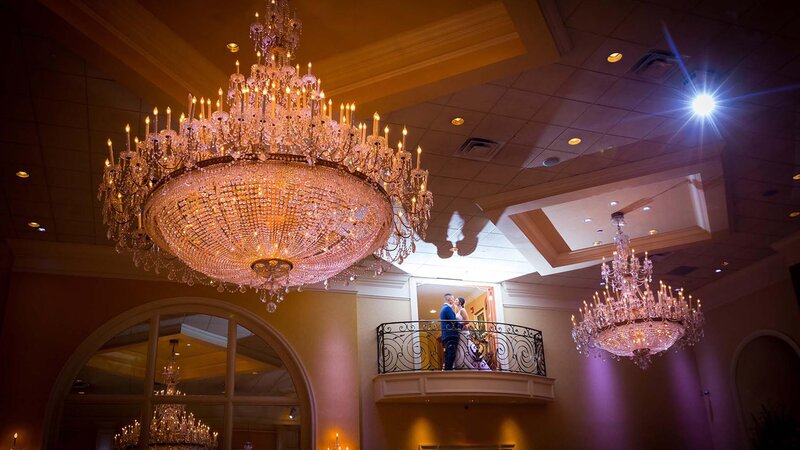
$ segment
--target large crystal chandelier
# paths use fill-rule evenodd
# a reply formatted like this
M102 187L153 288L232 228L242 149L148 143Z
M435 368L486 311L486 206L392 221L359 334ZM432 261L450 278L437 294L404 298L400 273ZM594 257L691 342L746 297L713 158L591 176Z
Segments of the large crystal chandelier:
M189 450L212 450L217 448L217 432L211 432L209 427L199 420L195 419L192 413L187 413L185 404L159 404L154 408L149 431L149 441L145 447L149 449ZM180 369L177 363L177 354L174 349L179 340L173 339L169 341L172 346L171 356L168 363L163 370L165 389L154 392L158 396L178 396L185 395L177 387L177 383ZM128 450L138 448L141 425L136 419L132 424L122 428L121 433L114 436L114 445L116 450Z
M606 288L602 295L596 292L591 303L584 301L579 322L572 315L572 334L579 352L587 356L591 354L601 356L607 352L614 357L630 357L636 365L643 369L650 365L652 355L660 353L674 346L693 345L702 337L703 316L699 299L694 302L691 295L685 296L682 288L675 289L660 282L656 293L651 289L653 265L647 255L640 261L630 247L629 237L621 231L625 223L623 213L612 213L612 222L617 228L615 239L616 250L610 266L603 260L601 274Z
M427 171L420 168L421 148L417 148L415 161L405 145L405 128L395 149L390 147L389 128L380 129L380 116L373 114L371 127L356 120L355 104L340 104L337 117L333 102L326 98L309 62L306 74L291 63L300 39L302 27L285 0L267 0L265 16L257 15L249 30L257 53L248 75L241 73L238 60L225 94L220 88L217 98L188 96L188 114L181 114L175 128L171 109L146 117L144 138L131 141L130 127L126 125L127 141L116 160L111 140L100 195L109 238L117 241L117 250L131 252L135 263L147 270L167 273L169 278L190 284L201 283L216 285L219 291L257 290L271 313L290 289L339 277L351 282L357 274L348 268L373 253L376 258L375 272L384 270L380 261L400 262L415 249L414 241L424 236L432 204L432 194L427 188Z

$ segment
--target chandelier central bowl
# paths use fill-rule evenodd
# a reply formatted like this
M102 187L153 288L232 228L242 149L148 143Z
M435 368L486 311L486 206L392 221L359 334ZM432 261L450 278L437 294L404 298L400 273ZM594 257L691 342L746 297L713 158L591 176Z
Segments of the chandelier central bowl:
M182 260L191 268L213 279L223 279L243 287L273 289L277 286L302 286L322 281L340 272L375 251L388 237L393 219L392 203L382 188L357 172L351 172L339 164L321 160L313 164L292 155L274 155L267 160L222 158L205 161L202 167L174 174L155 187L144 203L143 218L145 227L154 242Z

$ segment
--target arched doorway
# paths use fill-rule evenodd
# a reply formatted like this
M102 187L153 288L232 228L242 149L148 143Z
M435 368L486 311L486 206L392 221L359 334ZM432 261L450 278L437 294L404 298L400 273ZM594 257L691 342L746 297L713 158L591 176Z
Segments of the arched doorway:
M755 448L779 448L789 440L796 444L800 427L800 360L800 350L792 340L780 333L764 330L750 336L741 343L735 354L732 374L736 401L739 410L741 423L747 439Z
M219 449L232 450L244 448L246 442L251 442L256 450L312 448L314 416L313 398L305 371L291 348L273 328L252 312L223 301L205 298L173 298L148 303L115 317L94 332L77 348L59 375L50 396L44 440L45 448L63 449L78 448L113 449L115 436L123 426L139 421L138 442L148 442L151 417L159 405L178 404L218 434ZM178 387L181 397L165 396L159 392L165 389L164 367L172 360L179 366Z

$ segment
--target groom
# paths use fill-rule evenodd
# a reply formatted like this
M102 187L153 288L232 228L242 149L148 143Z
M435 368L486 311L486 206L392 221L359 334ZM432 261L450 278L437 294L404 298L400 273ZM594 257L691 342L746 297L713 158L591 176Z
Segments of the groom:
M459 331L461 324L457 321L453 306L456 298L448 292L444 297L445 302L440 312L440 316L442 333L442 341L444 349L444 370L453 370L459 337Z

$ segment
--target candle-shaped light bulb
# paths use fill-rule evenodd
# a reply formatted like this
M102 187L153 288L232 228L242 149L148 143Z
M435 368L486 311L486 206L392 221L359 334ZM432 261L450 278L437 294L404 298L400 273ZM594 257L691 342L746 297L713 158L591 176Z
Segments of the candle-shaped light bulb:
M380 117L379 115L376 111L373 115L373 136L376 137L378 136L379 128L379 123Z
M166 108L166 113L167 121L166 128L167 130L171 130L171 108L169 107Z
M417 150L417 154L416 167L418 170L420 167L420 163L422 150L421 147L418 146Z
M114 162L114 158L112 142L110 138L107 141L108 151L109 149L109 159L112 163Z
M150 134L150 118L148 115L145 120L146 128L146 132L145 134L146 136Z
M240 66L240 64L238 60L236 60L235 63L236 69L236 73L239 74Z
M217 105L217 111L221 111L221 109L224 105L222 96L223 92L221 88L219 88L218 91L218 97L219 97Z
M408 133L407 129L404 125L402 132L402 148L406 148L406 137Z
M125 127L126 137L126 145L127 151L130 151L131 149L130 130L130 125L128 124L127 123Z
M310 61L308 64L308 74L311 74L312 64Z
M158 109L156 106L153 111L154 117L154 129L157 134L159 129L158 126Z
M196 109L197 99L196 97L192 96L191 108L189 114L189 121L194 120L194 114Z
M261 62L261 57L262 55L260 51L257 51L257 62L260 66Z
M389 142L389 127L387 124L384 129L384 139L386 140L387 146Z

